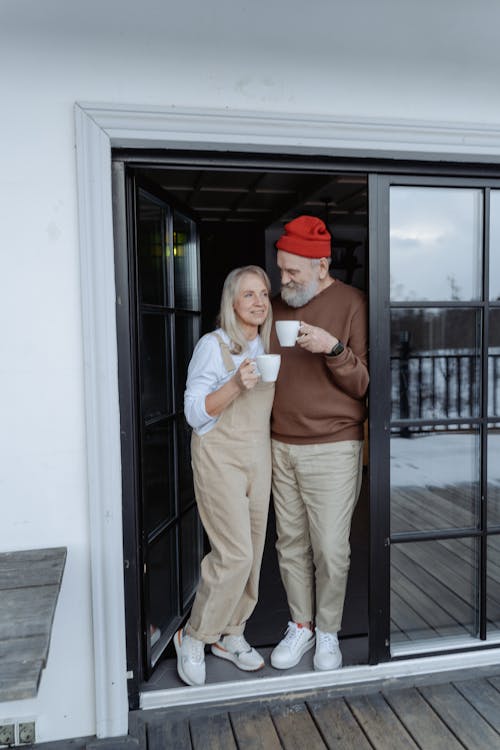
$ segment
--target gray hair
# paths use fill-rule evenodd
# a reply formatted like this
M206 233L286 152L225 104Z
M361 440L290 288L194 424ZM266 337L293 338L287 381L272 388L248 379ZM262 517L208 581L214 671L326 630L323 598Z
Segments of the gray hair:
M269 293L271 288L270 282L266 273L260 266L249 265L231 270L225 280L221 296L220 311L218 317L218 324L231 340L231 354L240 354L247 348L248 343L238 322L234 309L234 303L239 291L242 278L247 274L253 274L259 276L264 283ZM265 351L269 351L269 341L272 322L272 312L270 303L268 313L264 322L259 328L259 332Z
M322 259L320 258L312 258L311 261L312 266L318 266L320 263ZM331 256L329 257L325 257L324 260L326 260L328 264L328 268L330 267L332 260Z

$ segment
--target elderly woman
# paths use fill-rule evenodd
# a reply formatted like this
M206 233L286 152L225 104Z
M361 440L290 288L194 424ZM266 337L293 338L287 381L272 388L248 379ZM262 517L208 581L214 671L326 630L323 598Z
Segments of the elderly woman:
M275 384L261 381L255 364L255 357L268 350L272 314L269 299L270 284L266 273L256 265L232 270L225 281L221 301L218 329L202 337L195 348L189 367L185 395L185 412L187 420L192 427L192 463L197 506L212 549L201 563L201 577L189 621L174 637L179 677L188 685L202 685L205 681L205 644L210 644L214 655L232 662L243 671L255 671L265 666L262 657L244 638L245 625L257 602L259 576L265 537L271 482L270 433L269 423Z

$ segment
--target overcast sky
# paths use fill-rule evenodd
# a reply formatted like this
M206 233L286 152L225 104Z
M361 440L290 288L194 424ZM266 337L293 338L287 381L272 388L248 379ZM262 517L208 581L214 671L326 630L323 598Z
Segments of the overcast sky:
M448 188L392 187L390 195L390 252L391 300L416 300L445 301L453 299L468 301L480 298L482 271L481 265L483 200L480 189ZM490 256L490 299L500 299L500 190L491 191Z

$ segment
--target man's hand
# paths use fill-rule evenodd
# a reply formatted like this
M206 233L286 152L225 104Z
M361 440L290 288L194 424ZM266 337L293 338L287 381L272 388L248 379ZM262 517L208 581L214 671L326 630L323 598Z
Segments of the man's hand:
M240 391L250 390L255 386L259 379L259 374L256 365L254 361L246 358L241 364L233 378Z
M313 353L329 354L335 345L338 343L339 339L329 333L325 330L319 327L310 325L301 320L299 331L299 336L296 343L301 347Z

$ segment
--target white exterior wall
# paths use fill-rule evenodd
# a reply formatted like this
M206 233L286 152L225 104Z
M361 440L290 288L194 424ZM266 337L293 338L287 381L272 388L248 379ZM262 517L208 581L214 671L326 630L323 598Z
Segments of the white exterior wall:
M349 4L327 0L270 0L167 3L156 0L88 0L78 3L65 0L2 0L0 7L0 91L2 106L0 146L0 415L0 551L67 545L68 557L55 619L48 661L37 699L0 704L0 719L36 718L39 742L96 733L91 607L89 509L86 466L82 333L76 175L74 105L78 101L256 111L273 113L392 120L402 118L500 127L500 50L497 38L500 8L494 0L408 3L404 0L353 0Z

